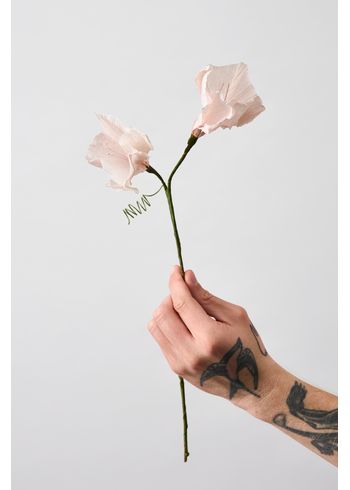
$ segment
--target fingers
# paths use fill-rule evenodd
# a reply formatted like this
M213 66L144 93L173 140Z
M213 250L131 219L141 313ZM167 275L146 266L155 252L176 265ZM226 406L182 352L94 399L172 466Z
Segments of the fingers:
M174 312L172 301L170 296L168 296L155 311L153 315L153 319L156 323L160 330L173 347L178 348L180 344L183 347L188 344L192 337L190 332L175 311Z
M173 353L173 350L171 344L159 327L155 320L152 319L148 324L148 327L147 325L149 331L153 337L157 342L164 353L169 355Z
M202 287L197 280L193 271L189 270L185 272L185 281L193 297L200 304L207 314L213 317L217 320L225 323L229 323L244 309L223 300L213 295Z
M148 323L148 329L159 345L172 370L179 374L182 372L182 365L194 350L193 341L193 337L173 308L171 297L169 295L155 311L153 315L153 319Z
M152 319L147 326L149 331L160 347L167 361L172 369L175 362L176 356L173 348L171 344L159 327L155 320Z
M210 325L213 321L207 314L200 304L196 300L192 295L181 274L179 266L175 266L172 271L169 281L169 285L173 308L177 313L192 335L196 337L202 333L205 328Z

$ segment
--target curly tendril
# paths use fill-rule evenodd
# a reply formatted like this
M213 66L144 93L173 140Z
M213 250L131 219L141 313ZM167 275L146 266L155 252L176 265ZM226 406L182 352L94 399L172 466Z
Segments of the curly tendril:
M126 217L128 221L128 225L130 225L131 221L131 219L133 219L139 215L147 211L148 207L151 207L151 203L148 198L150 198L158 194L163 187L162 185L155 193L148 195L147 194L143 194L140 199L135 204L135 205L130 203L127 207L123 209L123 212Z

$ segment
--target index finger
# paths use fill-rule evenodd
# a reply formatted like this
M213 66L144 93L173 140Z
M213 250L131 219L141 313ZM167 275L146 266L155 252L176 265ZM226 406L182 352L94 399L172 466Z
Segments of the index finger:
M196 336L214 320L208 315L202 307L193 297L184 279L178 266L174 266L171 273L169 281L169 286L173 307L192 334Z

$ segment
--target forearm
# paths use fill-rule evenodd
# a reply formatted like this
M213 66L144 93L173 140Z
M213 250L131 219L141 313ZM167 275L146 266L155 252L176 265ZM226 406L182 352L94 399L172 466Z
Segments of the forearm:
M338 401L337 396L323 391L300 380L283 369L278 367L274 372L271 381L271 385L259 400L245 408L256 417L280 429L288 435L333 464L337 466L338 432Z
M187 271L184 278L176 267L172 273L169 281L171 296L165 299L155 312L149 326L149 330L159 344L173 371L197 387L209 393L228 399L233 403L258 418L271 424L333 464L337 465L337 440L338 422L337 397L301 381L280 367L271 357L265 347L260 335L243 308L218 298L202 288L191 271Z

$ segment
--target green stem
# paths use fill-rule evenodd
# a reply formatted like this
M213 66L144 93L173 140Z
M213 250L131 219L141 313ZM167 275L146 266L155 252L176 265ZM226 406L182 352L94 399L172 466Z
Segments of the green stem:
M168 204L174 234L176 245L179 263L181 270L182 275L184 275L184 267L182 255L181 241L180 240L177 224L176 220L174 207L172 197L171 190L168 186L165 190L165 192Z
M171 188L173 178L176 172L186 157L188 153L198 140L198 138L191 134L186 147L181 157L170 174L167 184L165 182L163 178L153 167L149 166L147 170L150 173L154 174L161 182L163 186L167 200L172 224L176 245L179 263L183 277L184 275L184 267L182 255L181 243L176 220ZM184 454L184 462L186 462L190 453L188 450L188 425L187 414L184 379L179 375L181 397L183 420L183 432Z
M176 172L191 149L196 143L198 139L198 137L197 137L192 134L191 135L187 143L187 145L180 159L175 166L170 175L168 179L168 186L171 190L171 185L173 177Z

